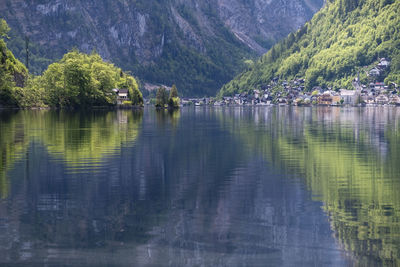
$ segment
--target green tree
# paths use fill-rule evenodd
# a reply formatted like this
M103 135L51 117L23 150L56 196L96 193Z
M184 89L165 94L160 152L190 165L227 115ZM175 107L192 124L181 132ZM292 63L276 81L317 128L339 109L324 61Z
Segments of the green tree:
M159 87L156 94L156 107L160 108L164 108L165 106L168 102L168 95L166 89L163 87Z
M0 38L8 38L8 35L7 35L10 30L10 29L7 23L4 19L0 19Z
M94 99L93 94L94 89L91 83L91 79L90 70L79 58L72 58L65 61L64 69L65 89L69 100L68 104L73 107L94 105L93 104Z
M144 105L143 104L143 97L140 91L138 90L133 90L133 92L130 96L131 100L133 105L138 106Z
M8 72L1 66L0 67L0 105L16 105L17 103L13 96L13 90L14 84L13 80L12 75Z
M176 85L174 84L171 89L170 92L170 98L178 97L178 91Z
M180 100L178 96L178 91L176 85L174 84L171 89L168 101L168 107L171 108L179 108Z

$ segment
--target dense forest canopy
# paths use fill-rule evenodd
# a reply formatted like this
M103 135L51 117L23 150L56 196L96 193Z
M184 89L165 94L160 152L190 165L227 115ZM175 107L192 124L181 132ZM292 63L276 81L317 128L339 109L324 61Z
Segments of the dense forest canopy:
M254 64L230 82L222 87L219 95L230 95L236 92L240 92L261 88L267 84L274 78L282 80L290 80L296 78L306 78L306 89L310 90L315 86L337 89L344 88L351 89L351 81L360 73L360 79L365 79L368 68L377 62L379 58L388 58L391 62L390 70L384 83L394 82L400 85L400 18L398 14L400 7L400 1L396 0L338 0L336 1L328 1L323 9L315 15L311 21L307 23L295 33L291 34L273 48Z

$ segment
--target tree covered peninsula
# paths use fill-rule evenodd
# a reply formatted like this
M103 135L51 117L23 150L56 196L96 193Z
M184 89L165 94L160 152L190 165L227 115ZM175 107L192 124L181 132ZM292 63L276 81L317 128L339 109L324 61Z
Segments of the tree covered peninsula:
M28 72L25 66L13 56L12 52L8 50L4 39L8 38L7 34L9 28L4 20L0 20L0 35L2 39L0 41L0 106L12 107L46 107L69 108L80 108L102 106L100 107L113 106L117 104L118 90L123 89L128 92L128 97L124 103L139 106L143 104L143 98L135 78L124 72L119 68L110 63L106 62L95 52L88 55L75 50L68 53L59 61L51 64L45 72L39 76L28 76Z
M328 0L324 8L295 33L291 34L273 48L254 64L249 65L248 69L220 89L220 96L230 95L255 89L263 89L274 81L288 81L296 79L305 79L305 89L309 91L316 87L339 89L343 88L352 89L352 82L359 73L361 82L367 81L367 72L375 65L379 63L379 58L388 58L391 62L390 70L385 78L385 84L393 83L400 84L400 18L399 14L400 6L400 0ZM284 90L282 87L275 90Z

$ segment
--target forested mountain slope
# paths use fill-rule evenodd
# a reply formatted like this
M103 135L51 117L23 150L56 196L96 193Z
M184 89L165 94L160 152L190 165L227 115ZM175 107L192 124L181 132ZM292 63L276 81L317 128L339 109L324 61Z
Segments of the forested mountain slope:
M18 58L25 60L25 37L29 37L29 45L31 54L29 68L31 72L37 74L41 72L51 63L59 59L72 48L88 53L95 49L101 56L126 70L130 70L143 81L171 85L175 82L183 95L213 95L226 82L243 69L245 60L266 52L275 42L303 25L323 5L323 0L171 0L164 1L148 0L92 0L88 1L72 0L0 0L0 17L5 18L13 30L10 34L12 38L8 45Z
M0 107L2 106L15 105L16 101L15 96L15 92L16 88L24 86L25 81L27 76L27 71L24 65L14 57L13 53L8 49L6 43L3 39L8 38L9 27L6 22L0 19Z
M391 61L390 70L385 80L386 84L393 82L400 84L400 18L399 14L400 0L334 0L327 2L325 7L314 16L311 21L307 23L295 33L291 34L285 39L275 46L253 65L230 82L221 88L220 95L230 95L236 92L246 91L257 88L262 88L274 78L282 80L290 80L294 78L306 78L306 89L311 90L314 86L331 87L335 89L344 88L351 89L351 83L358 73L364 78L369 67L377 62L379 58L387 58Z

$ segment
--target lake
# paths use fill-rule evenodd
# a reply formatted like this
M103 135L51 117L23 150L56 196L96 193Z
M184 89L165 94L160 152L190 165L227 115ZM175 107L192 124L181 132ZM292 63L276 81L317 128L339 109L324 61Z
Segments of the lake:
M288 107L247 107L227 108L189 107L173 113L146 108L142 111L93 111L77 112L55 111L0 111L0 266L12 266L354 266L400 265L400 109L388 107L358 108Z

